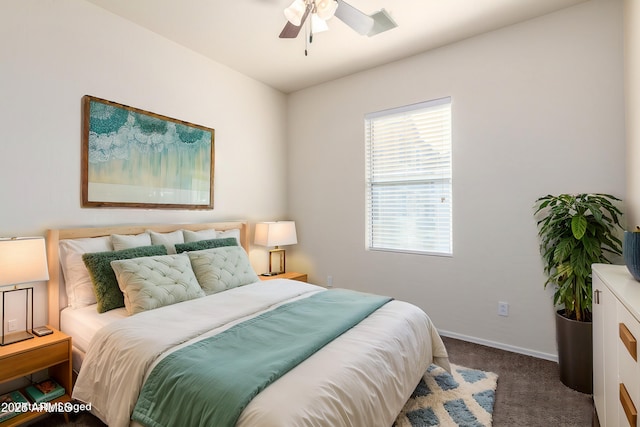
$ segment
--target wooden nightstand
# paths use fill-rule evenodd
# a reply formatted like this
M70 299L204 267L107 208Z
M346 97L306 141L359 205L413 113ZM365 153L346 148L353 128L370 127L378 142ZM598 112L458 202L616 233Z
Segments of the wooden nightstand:
M294 272L287 272L285 273L273 276L259 276L260 279L264 281L264 280L279 279L287 279L296 280L304 282L308 281L307 280L307 274L300 273Z
M49 326L53 333L43 337L37 337L24 341L0 347L0 383L11 381L48 368L50 377L55 379L66 390L66 394L51 402L67 402L71 401L72 379L71 337ZM0 423L0 427L15 426L45 414L45 412L27 412ZM64 414L68 421L68 414Z

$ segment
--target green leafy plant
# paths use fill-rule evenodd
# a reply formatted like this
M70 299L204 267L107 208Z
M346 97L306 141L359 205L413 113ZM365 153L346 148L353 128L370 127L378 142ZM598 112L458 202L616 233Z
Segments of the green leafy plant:
M539 198L536 202L535 216L540 217L538 223L538 234L541 240L540 250L544 263L544 269L547 279L544 285L553 284L557 287L554 294L554 305L564 307L564 316L579 321L589 321L592 303L592 287L591 264L596 263L610 263L608 256L622 254L621 241L615 234L616 228L620 227L619 216L623 215L614 203L621 200L606 194L580 194L574 195L563 194L555 196L549 195Z

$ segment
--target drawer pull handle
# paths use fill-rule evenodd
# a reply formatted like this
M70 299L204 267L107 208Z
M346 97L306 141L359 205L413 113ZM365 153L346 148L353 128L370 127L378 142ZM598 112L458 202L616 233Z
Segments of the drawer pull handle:
M628 351L635 361L637 361L637 342L634 336L629 330L624 323L619 323L619 336Z
M635 427L637 424L637 412L632 400L624 384L620 383L620 394L619 398L627 418L631 426Z

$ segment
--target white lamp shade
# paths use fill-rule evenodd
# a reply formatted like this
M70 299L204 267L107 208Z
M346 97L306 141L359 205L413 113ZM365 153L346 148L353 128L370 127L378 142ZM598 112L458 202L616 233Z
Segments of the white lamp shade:
M294 221L278 221L276 222L265 222L256 224L254 240L255 244L269 247L272 246L280 246L297 244L297 235Z
M0 239L0 286L18 284L31 282L44 281L49 279L46 254L45 241L43 237L27 237L23 238Z
M302 22L302 19L306 10L306 5L304 0L294 0L289 7L284 10L284 14L287 20L292 24L296 26L300 26Z
M328 26L325 20L321 19L317 14L312 14L311 21L311 26L313 33L318 33L328 31Z
M338 6L338 2L334 0L316 0L315 5L316 3L316 12L319 18L326 20L330 18L334 15L336 10Z

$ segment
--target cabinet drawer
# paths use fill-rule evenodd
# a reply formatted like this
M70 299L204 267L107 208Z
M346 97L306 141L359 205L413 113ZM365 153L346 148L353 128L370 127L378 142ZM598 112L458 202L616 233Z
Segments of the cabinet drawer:
M621 385L620 397L621 409L625 408L624 412L620 412L619 419L620 425L624 425L623 421L631 419L637 408L640 408L640 365L637 360L637 339L640 338L640 324L626 308L623 304L618 303L617 329L618 374L619 382L624 384L624 393ZM632 426L636 427L637 423L633 423Z
M618 332L619 354L620 359L628 359L629 361L637 364L638 360L638 345L637 340L640 339L640 322L634 318L624 305L618 302L617 307Z
M620 383L619 398L622 410L630 426L636 427L637 423L637 411L633 401L630 396L624 384Z
M0 360L0 381L21 377L33 372L67 361L69 358L69 340L55 343L5 357Z
M626 323L622 322L619 325L619 337L626 349L630 356L637 362L637 342L636 338L629 328Z

